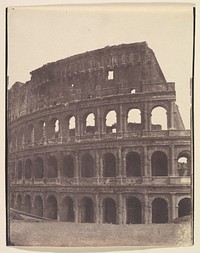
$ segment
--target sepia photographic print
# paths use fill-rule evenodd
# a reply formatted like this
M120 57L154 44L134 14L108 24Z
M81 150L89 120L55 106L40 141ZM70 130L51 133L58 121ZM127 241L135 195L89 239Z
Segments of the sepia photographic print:
M89 4L87 5L67 5L20 7L8 7L7 12L7 173L7 246L14 246L99 247L104 246L171 247L193 245L193 167L192 108L194 29L194 6L190 4Z

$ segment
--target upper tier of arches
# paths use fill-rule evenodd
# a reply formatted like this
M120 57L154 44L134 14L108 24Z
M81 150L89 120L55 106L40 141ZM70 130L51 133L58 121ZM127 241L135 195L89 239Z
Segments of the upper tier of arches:
M141 132L148 131L156 131L156 134L164 130L174 129L179 130L184 129L184 126L175 124L174 112L176 111L174 102L167 101L161 105L157 103L149 104L148 108L142 104L114 105L107 107L96 107L88 109L64 111L51 114L48 116L44 115L32 120L25 121L17 126L12 128L8 135L9 147L12 151L19 149L36 145L41 145L53 142L64 142L68 140L72 141L78 138L92 138L94 137L98 139L107 134L113 136L121 135L121 137L129 137L140 136Z

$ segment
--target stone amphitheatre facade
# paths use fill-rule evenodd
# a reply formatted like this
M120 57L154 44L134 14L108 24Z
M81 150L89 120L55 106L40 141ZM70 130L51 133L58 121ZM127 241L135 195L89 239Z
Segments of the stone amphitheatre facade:
M78 223L148 224L153 223L165 223L179 217L191 214L191 130L185 130L176 101L175 83L167 82L153 52L145 42L107 47L80 54L47 64L31 72L31 79L25 83L16 82L8 92L8 139L7 143L8 151L8 196L8 209L29 213L38 218ZM153 124L153 119L158 111L162 123Z

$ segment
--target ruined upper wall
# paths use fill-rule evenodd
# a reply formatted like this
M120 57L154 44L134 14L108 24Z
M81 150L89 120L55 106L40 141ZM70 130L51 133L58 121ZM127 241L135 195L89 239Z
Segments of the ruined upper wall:
M77 55L55 62L47 64L31 72L31 80L24 84L17 83L9 90L8 97L10 117L12 119L33 111L41 107L47 107L61 102L66 103L72 101L99 97L103 97L109 95L125 94L130 93L132 89L137 93L144 93L168 91L174 91L174 83L167 83L154 54L152 50L148 47L146 42L140 42L142 43L122 44L117 46L107 47Z

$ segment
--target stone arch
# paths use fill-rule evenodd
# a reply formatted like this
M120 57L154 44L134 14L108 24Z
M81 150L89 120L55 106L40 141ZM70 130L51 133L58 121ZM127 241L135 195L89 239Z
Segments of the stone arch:
M41 196L39 195L37 195L34 200L34 211L35 215L42 217L43 217L43 200Z
M44 170L43 159L41 157L37 157L35 160L35 168L34 173L35 179L42 179L44 174Z
M17 145L19 149L20 148L23 148L25 143L25 140L24 127L21 127L18 134L19 134L17 139L18 141Z
M115 110L111 110L109 111L108 111L105 117L105 129L106 131L104 132L109 133L116 133L117 131L117 114Z
M64 156L63 161L63 168L62 172L64 173L62 173L64 177L66 177L73 178L74 176L74 160L72 156L70 155L66 155L68 156Z
M136 152L129 152L126 156L126 176L129 177L136 177L141 176L141 160L140 155Z
M32 174L32 161L29 159L27 159L25 163L25 179L29 180L30 178L31 180Z
M151 114L151 130L167 130L168 128L168 127L167 110L162 106L156 106L152 109Z
M35 130L33 124L29 124L27 128L27 136L26 140L28 144L34 143L35 138L34 134L35 136Z
M21 210L22 208L22 198L20 194L17 195L16 205L16 209Z
M38 122L37 132L36 135L37 136L37 140L39 141L43 140L42 141L46 139L46 125L45 121L41 120Z
M140 127L142 126L141 123L142 123L141 120L141 113L140 109L136 108L131 108L127 113L127 131L135 131L143 129Z
M181 217L191 215L191 198L186 198L188 197L181 199L178 204L178 217Z
M93 177L94 175L94 163L93 158L90 153L86 153L82 155L81 160L81 176L84 177Z
M155 151L152 155L151 160L151 164L152 176L168 176L168 161L167 157L165 153L161 151Z
M13 134L11 139L13 148L15 151L17 149L18 137L18 131L16 130L14 130Z
M14 194L11 195L10 206L11 208L15 208L15 198Z
M91 198L87 197L85 197L81 200L80 204L81 218L81 223L94 223L94 204Z
M190 176L191 174L191 156L189 152L188 151L185 151L181 152L178 156L178 172L179 176Z
M141 224L142 222L142 207L141 203L139 199L135 197L130 197L126 199L126 203L127 217L127 224Z
M102 204L103 212L103 223L108 223L117 224L117 210L115 201L111 198L110 199L109 197L104 199Z
M24 199L24 211L28 213L31 213L31 199L30 195L26 195Z
M69 136L75 136L76 123L76 119L74 115L69 115L71 116L67 117L68 121L68 126Z
M86 114L85 117L85 132L90 134L94 134L96 131L96 121L94 113L88 113L90 114Z
M69 197L65 197L62 201L61 210L61 221L72 222L74 222L75 218L74 209L74 204L73 200Z
M23 167L22 162L20 159L17 164L17 179L20 180L22 179L22 175Z
M48 135L49 139L55 138L55 139L59 137L60 125L60 123L58 119L56 118L54 118L50 120L48 128Z
M48 166L47 177L50 178L57 178L58 174L57 165L57 160L55 156L53 155L49 157L48 160Z
M104 153L103 160L103 177L116 177L116 159L114 154L112 153L106 153L105 155Z
M52 220L57 220L57 200L55 196L51 195L49 197L48 195L47 202L47 218L54 219Z
M168 204L166 200L162 198L155 198L152 203L152 223L167 223L168 221Z

